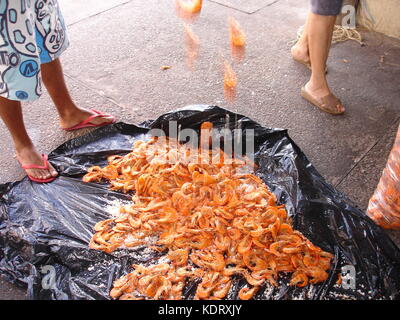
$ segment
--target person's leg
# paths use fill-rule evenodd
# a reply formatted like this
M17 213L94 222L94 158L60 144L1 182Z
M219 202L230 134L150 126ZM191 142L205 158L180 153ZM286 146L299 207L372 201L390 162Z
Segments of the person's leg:
M308 34L309 16L308 14L304 27L303 32L300 38L296 43L291 49L291 53L293 58L298 61L302 61L305 63L309 64L310 62L309 52L308 39Z
M7 127L13 139L17 157L21 164L25 165L30 164L39 165L43 165L43 161L40 153L37 152L30 139L24 125L21 104L19 101L10 100L0 97L0 116ZM49 164L49 170L37 169L27 169L26 171L28 175L38 179L48 179L52 177L56 177L58 175L56 170Z
M325 97L331 94L326 77L325 70L331 44L332 35L336 19L336 16L326 16L310 13L308 23L307 34L312 72L311 78L305 87L306 91L315 98L318 99ZM344 106L340 104L336 106L337 111L344 112Z
M94 113L89 110L77 107L73 101L70 95L65 82L60 59L55 60L41 65L42 80L54 103L60 116L60 123L62 128L69 128L81 122L93 114ZM96 124L100 124L111 120L110 118L104 117L99 117L92 120L91 123Z

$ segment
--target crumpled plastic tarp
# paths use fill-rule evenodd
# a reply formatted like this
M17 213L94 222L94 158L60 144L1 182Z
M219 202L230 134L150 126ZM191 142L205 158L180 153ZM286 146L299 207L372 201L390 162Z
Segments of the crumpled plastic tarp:
M130 196L108 190L107 184L83 183L81 179L87 168L96 165L105 165L107 156L117 154L124 155L130 151L135 140L149 138L148 129L161 128L167 131L169 121L177 121L181 129L190 128L198 130L202 122L211 121L216 128L225 126L228 119L230 128L255 129L255 160L259 167L257 173L284 204L293 218L294 226L315 244L335 255L328 280L321 284L297 288L288 286L289 276L282 275L277 288L266 285L256 294L255 299L400 299L400 250L382 230L344 196L325 181L290 137L286 130L265 128L251 119L215 106L194 105L162 115L156 120L149 120L138 126L122 123L118 123L95 130L83 136L68 141L49 154L49 159L60 173L60 177L50 184L31 183L26 177L21 181L0 185L0 272L13 282L27 287L29 299L110 299L109 294L113 281L131 271L131 263L154 263L161 255L148 254L144 248L116 250L112 255L89 249L88 245L95 223L110 217L112 208L130 200ZM236 299L238 290L247 283L242 279L236 278L227 299ZM191 299L197 286L194 282L186 284L185 297ZM341 285L337 284L338 274L343 271L348 273Z

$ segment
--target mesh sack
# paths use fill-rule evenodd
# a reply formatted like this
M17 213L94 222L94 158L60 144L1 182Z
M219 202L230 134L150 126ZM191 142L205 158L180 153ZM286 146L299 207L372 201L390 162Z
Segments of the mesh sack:
M400 230L400 126L399 128L394 145L392 149L386 166L383 172L376 190L369 202L367 213L377 224L384 228Z

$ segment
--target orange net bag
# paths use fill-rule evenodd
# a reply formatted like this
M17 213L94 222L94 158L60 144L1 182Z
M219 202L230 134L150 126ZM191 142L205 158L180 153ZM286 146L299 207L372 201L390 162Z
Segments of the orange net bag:
M388 161L376 190L369 202L367 213L377 224L386 229L393 229L400 230L400 126L399 128L394 145L389 156Z

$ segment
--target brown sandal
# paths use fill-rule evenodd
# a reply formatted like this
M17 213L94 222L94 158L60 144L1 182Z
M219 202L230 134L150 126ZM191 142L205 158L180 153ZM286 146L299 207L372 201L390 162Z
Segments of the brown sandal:
M324 97L317 99L313 97L306 91L305 87L302 87L301 92L301 96L308 101L313 104L313 105L326 112L333 115L339 115L344 114L344 111L337 111L337 106L342 104L340 100L332 94L332 93Z

